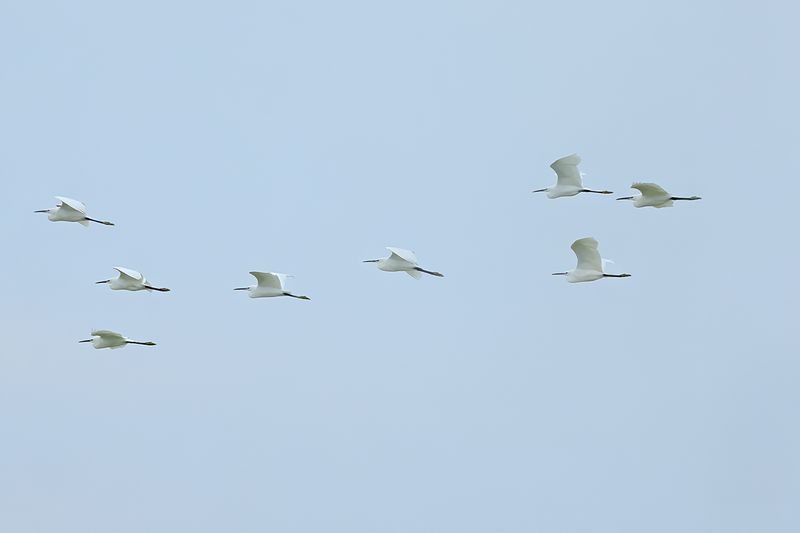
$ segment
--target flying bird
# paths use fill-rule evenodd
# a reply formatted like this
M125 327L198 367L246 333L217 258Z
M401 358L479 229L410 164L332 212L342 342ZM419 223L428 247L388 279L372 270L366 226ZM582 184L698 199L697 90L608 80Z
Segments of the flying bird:
M556 160L549 166L557 173L557 181L555 185L546 188L532 191L535 193L540 192L546 192L548 198L552 199L561 197L578 195L578 193L587 192L601 194L612 194L612 191L603 190L603 191L594 190L583 188L582 179L583 174L579 171L578 166L581 162L581 157L577 154L573 154Z
M257 286L236 288L233 290L248 290L250 298L274 297L285 296L305 300L310 300L309 296L296 295L289 292L285 289L287 275L278 273L250 271L249 273L255 277L257 281Z
M684 197L671 196L668 192L658 185L654 183L633 183L630 187L640 191L641 195L617 198L617 200L633 200L633 205L637 208L652 206L656 208L673 207L673 201L691 201L702 199L698 196Z
M372 260L365 260L364 263L376 263L378 269L389 272L405 272L416 279L421 278L423 273L438 277L444 277L441 273L424 269L418 266L418 262L414 252L408 250L392 247L386 247L390 252L390 256L384 258Z
M148 341L147 342L135 341L127 338L118 333L107 330L94 330L90 333L94 338L79 341L79 343L86 343L91 342L95 349L109 348L114 349L123 347L128 344L134 344L148 346L155 346L157 343Z
M107 280L97 281L96 284L109 284L110 289L115 290L119 290L138 291L143 290L152 291L169 292L170 288L162 288L151 286L142 274L134 270L121 267L112 267L119 272L119 277Z
M54 197L61 203L58 206L53 208L34 211L37 213L48 213L48 219L55 222L60 221L77 222L85 226L89 226L89 222L94 222L105 225L113 226L113 222L99 220L87 217L86 206L82 203L76 200L59 196Z
M594 281L606 277L622 278L632 276L629 274L607 274L603 272L603 262L598 250L598 243L594 238L586 237L575 241L571 246L571 248L577 257L577 265L575 269L565 272L554 273L553 275L562 275L566 276L568 282L573 283Z

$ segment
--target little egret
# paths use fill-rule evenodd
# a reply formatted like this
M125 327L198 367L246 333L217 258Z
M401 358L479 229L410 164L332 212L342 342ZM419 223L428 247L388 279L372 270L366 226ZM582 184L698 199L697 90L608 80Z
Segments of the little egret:
M567 277L567 281L571 283L594 281L606 277L612 277L617 278L630 277L630 274L607 274L603 272L603 261L598 251L598 243L594 238L586 237L575 241L571 246L571 248L577 257L577 265L575 269L565 272L554 273L553 275L563 275Z
M92 330L91 335L95 338L78 341L81 343L86 343L91 342L95 349L109 348L114 349L123 347L128 344L134 344L148 346L155 346L157 343L149 341L145 342L131 340L115 332L107 330Z
M668 192L658 185L654 183L633 183L630 187L640 191L641 195L617 198L617 200L633 200L633 205L638 208L651 206L657 208L672 207L675 200L692 201L702 199L698 196L682 197L671 196Z
M249 273L255 277L257 281L257 286L236 288L233 290L248 290L250 298L273 297L285 296L305 300L311 300L308 296L295 295L285 290L286 281L287 275L278 273L250 271Z
M57 207L53 208L34 211L37 213L48 213L48 219L55 222L60 221L77 222L87 227L90 221L105 225L114 226L112 222L93 219L88 217L86 211L86 206L82 203L76 200L64 197L56 196L55 198L61 203Z
M581 159L578 154L573 154L556 160L549 166L557 173L557 183L550 187L533 191L534 193L541 192L546 192L548 198L552 199L561 197L578 195L578 193L587 192L601 194L612 194L612 191L603 190L603 191L592 190L584 188L582 182L582 174L578 169Z
M119 290L138 291L143 290L152 291L169 292L170 288L162 288L151 286L141 273L133 270L122 267L112 267L119 272L119 277L112 279L99 281L95 284L109 284L110 289L115 290Z
M390 256L385 258L362 261L366 263L377 263L377 268L384 271L391 272L405 272L416 279L421 278L423 273L438 277L443 277L442 273L427 270L418 266L418 262L414 252L408 250L392 247L386 247L390 252Z

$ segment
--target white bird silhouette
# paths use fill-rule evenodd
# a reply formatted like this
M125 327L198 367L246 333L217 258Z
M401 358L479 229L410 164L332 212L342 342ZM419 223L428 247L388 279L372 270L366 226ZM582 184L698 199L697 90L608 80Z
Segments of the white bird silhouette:
M377 268L384 271L391 272L405 272L414 278L418 279L425 273L438 277L443 277L442 273L427 270L418 266L418 262L416 256L412 251L394 247L386 247L390 252L390 256L384 258L372 260L365 260L364 263L377 263Z
M577 154L571 154L555 161L549 166L557 173L557 183L547 188L535 190L532 192L546 192L548 198L552 199L561 197L578 195L578 193L587 192L601 194L612 194L612 191L603 190L603 191L594 190L583 188L582 179L583 174L579 171L578 166L581 162L581 157Z
M138 291L143 290L152 291L169 292L170 288L162 288L151 286L141 273L134 270L121 267L112 267L119 272L120 277L96 282L96 284L109 284L110 289L115 290L119 290Z
M61 203L57 207L53 208L34 211L37 213L48 213L48 219L55 222L60 221L77 222L87 227L90 221L105 225L114 226L112 222L99 220L87 217L86 206L82 203L76 200L60 196L56 196L55 198Z
M255 277L257 281L257 285L252 287L246 287L236 288L233 290L248 290L250 298L273 297L285 296L305 300L310 300L309 296L296 295L289 292L285 289L287 275L278 273L253 271L248 272Z
M118 333L107 330L92 330L91 335L95 338L78 341L81 343L86 343L91 342L95 349L109 348L114 349L123 347L128 344L134 344L148 346L155 346L156 342L146 341L148 342L135 341L127 338Z
M577 257L577 265L575 269L565 272L554 273L553 275L563 275L567 277L567 281L571 283L594 281L606 277L612 277L617 278L630 277L630 274L606 274L603 270L603 262L598 250L598 243L594 238L586 237L575 241L571 246L571 248Z
M702 199L698 196L684 197L671 196L668 192L658 185L654 183L633 183L630 187L640 191L641 195L617 198L617 200L633 200L633 205L637 208L652 206L656 208L673 207L673 201L691 201Z

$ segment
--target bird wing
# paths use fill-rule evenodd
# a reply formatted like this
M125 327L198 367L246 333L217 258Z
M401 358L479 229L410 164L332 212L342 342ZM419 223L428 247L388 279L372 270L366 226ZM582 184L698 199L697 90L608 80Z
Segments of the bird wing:
M111 338L124 338L122 334L108 330L92 330L91 335L94 336L104 337Z
M262 272L252 271L249 273L256 278L259 287L266 288L271 288L281 290L284 288L286 276L285 274L274 273L270 272Z
M418 262L414 252L408 250L392 247L387 247L391 254L402 260L415 264Z
M565 185L582 187L581 173L578 169L581 159L578 154L571 154L571 155L561 158L552 163L550 166L557 174L557 185Z
M66 207L73 210L85 215L86 213L86 206L79 201L65 197L57 196L55 198L60 201L62 205L58 206L62 208Z
M143 281L143 275L136 271L122 267L112 267L120 273L120 278L129 278L135 281Z
M637 183L632 183L631 187L640 191L643 196L650 196L654 197L663 196L669 196L668 192L658 185L654 183Z
M571 248L577 257L577 263L576 270L587 270L603 272L601 257L598 250L598 242L593 238L589 237L576 240L572 245Z

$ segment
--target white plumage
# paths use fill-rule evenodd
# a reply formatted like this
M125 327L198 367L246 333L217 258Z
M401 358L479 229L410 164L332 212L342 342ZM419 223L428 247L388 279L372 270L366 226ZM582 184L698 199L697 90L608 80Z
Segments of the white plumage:
M598 243L594 238L589 237L576 240L571 247L577 258L577 264L575 269L565 272L554 273L553 275L562 275L566 276L568 282L573 283L594 281L606 277L629 277L631 274L605 274L603 268L603 261L598 250Z
M576 195L582 192L586 192L602 194L610 194L613 192L604 190L603 191L593 190L584 188L582 181L583 174L579 171L578 166L581 162L581 157L577 154L572 154L554 161L550 166L556 173L557 177L557 181L555 185L542 189L535 190L532 192L546 192L549 199Z
M405 272L412 277L418 279L425 273L438 277L444 277L441 273L424 269L419 267L417 258L414 252L405 249L394 247L386 247L390 254L388 257L379 259L363 261L366 262L376 263L377 268L383 271L392 272Z
M59 196L54 197L60 202L58 207L34 211L38 213L47 213L50 221L58 221L77 222L87 227L91 221L105 225L114 225L112 222L97 220L87 216L86 206L79 201L70 198Z

